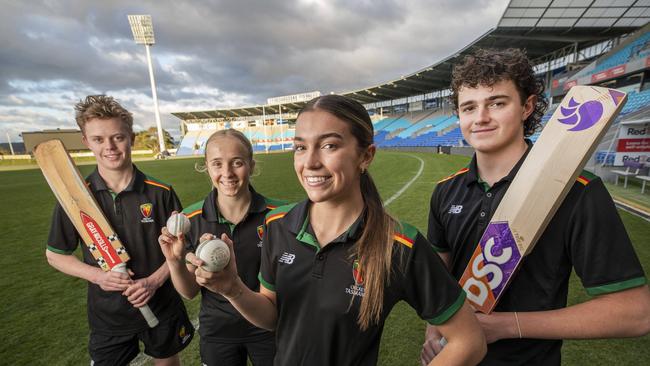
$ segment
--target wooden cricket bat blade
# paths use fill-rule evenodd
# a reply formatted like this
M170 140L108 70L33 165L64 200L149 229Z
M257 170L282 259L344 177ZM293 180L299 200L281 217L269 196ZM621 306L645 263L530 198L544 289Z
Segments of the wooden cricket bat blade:
M626 94L617 90L590 86L575 86L570 90L545 126L541 134L524 161L492 217L475 250L460 280L470 302L479 312L490 313L514 276L523 258L532 251L537 241L578 177L600 140L625 104Z

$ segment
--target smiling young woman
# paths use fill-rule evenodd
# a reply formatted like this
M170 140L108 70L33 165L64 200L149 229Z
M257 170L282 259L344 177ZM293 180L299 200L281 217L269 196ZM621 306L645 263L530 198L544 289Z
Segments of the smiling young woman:
M200 333L201 337L200 350L202 363L208 365L245 366L249 357L254 366L272 365L275 352L274 333L253 326L222 296L199 286L195 277L196 266L185 262L186 251L192 259L200 242L224 234L233 239L237 264L241 280L247 288L257 291L260 285L257 276L259 271L262 241L260 228L263 228L265 216L270 210L286 203L269 199L256 192L249 181L255 166L251 144L244 134L234 129L216 131L206 142L205 155L205 170L208 174L213 188L205 199L189 206L183 211L190 219L191 229L187 236L176 235L163 228L159 241L169 267L174 286L186 298L192 299L201 291Z
M252 323L263 328L277 330L275 365L373 365L377 363L379 344L385 320L395 303L402 300L410 304L424 320L437 326L450 342L432 363L449 365L477 363L485 351L485 340L478 324L469 307L464 304L465 294L450 276L426 239L412 226L397 221L387 214L368 170L375 154L372 123L364 107L351 99L335 95L328 95L311 100L299 114L296 125L294 167L298 178L308 197L305 201L273 210L266 217L263 252L259 278L261 285L259 293L252 291L243 284L238 273L238 263L232 260L222 272L212 274L197 268L196 281L210 290L222 294ZM224 234L223 239L232 247L230 240Z

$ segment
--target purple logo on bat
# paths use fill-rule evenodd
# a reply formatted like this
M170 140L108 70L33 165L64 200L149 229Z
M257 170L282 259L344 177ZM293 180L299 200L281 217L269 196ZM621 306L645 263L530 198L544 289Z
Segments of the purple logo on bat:
M507 222L492 222L487 227L460 281L462 287L465 291L468 299L477 310L486 313L490 312L504 290L522 257L512 232Z
M573 98L571 98L566 107L560 105L560 111L564 118L559 118L558 121L564 124L573 125L573 127L567 131L581 131L590 128L598 122L602 116L603 112L603 106L601 102L595 100L591 100L583 103L579 103Z

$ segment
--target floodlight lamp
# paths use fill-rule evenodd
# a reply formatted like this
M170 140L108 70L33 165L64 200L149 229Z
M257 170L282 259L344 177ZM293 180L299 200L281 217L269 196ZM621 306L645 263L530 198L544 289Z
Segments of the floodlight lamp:
M154 45L155 41L151 15L128 15L128 18L135 42L138 44Z

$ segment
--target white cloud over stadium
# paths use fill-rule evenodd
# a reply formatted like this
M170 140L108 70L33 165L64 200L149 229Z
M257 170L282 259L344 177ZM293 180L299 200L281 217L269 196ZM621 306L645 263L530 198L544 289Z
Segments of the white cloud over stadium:
M318 90L325 92L354 90L395 78L434 63L458 50L497 23L508 1L471 0L327 1L183 1L167 2L145 1L135 3L128 1L51 1L3 2L0 23L2 45L0 52L0 141L6 141L5 130L15 142L20 132L54 128L75 128L72 105L85 95L103 93L115 96L135 115L136 128L142 129L155 125L144 48L133 42L126 14L152 14L156 43L152 50L163 127L178 136L178 121L170 111L197 110L261 103L269 97Z

